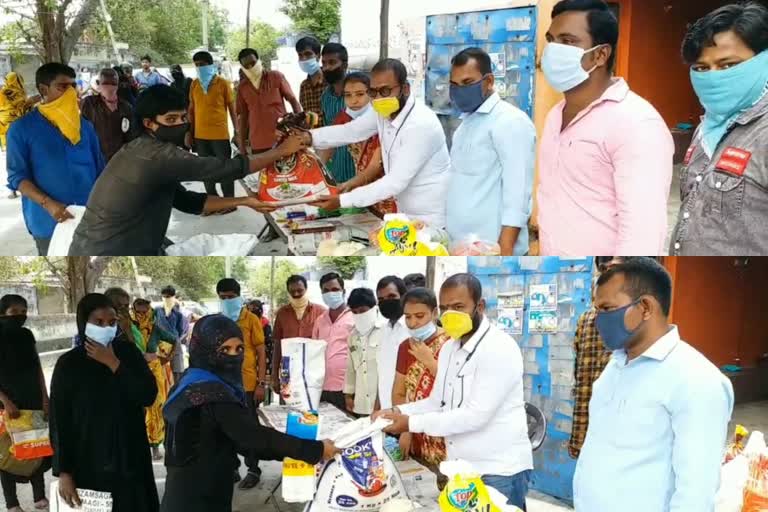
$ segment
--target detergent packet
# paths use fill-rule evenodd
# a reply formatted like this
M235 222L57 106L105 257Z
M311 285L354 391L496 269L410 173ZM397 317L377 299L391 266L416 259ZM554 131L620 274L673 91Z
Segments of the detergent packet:
M303 461L287 458L283 460L282 481L282 495L284 500L289 503L304 503L310 501L314 497L316 467ZM316 440L319 430L319 415L315 412L307 412L292 411L288 413L286 433L302 439Z
M522 512L518 507L507 504L506 498L497 490L485 485L480 476L467 462L459 460L442 462L439 471L450 479L439 497L440 512Z
M316 411L319 405L325 376L325 352L327 344L325 341L305 338L288 338L281 341L282 355L279 378L280 382L280 393L286 405L291 408L304 412Z

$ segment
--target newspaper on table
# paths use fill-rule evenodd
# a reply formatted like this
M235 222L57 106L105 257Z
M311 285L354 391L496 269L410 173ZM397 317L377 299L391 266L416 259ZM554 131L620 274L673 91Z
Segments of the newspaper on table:
M319 428L318 439L329 439L334 433L339 431L345 425L350 423L354 420L331 404L321 402L318 409L319 419ZM277 405L261 406L259 411L266 424L272 428L281 432L286 432L289 407Z
M77 492L82 504L81 508L76 509L69 506L59 495L59 481L57 480L51 483L50 495L51 499L50 512L112 512L113 502L111 493L84 489L78 489Z

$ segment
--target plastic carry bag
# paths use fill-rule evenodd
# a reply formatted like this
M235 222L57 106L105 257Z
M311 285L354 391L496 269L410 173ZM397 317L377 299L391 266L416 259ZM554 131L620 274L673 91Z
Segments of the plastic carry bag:
M306 503L314 497L316 467L303 461L287 458L283 460L282 479L282 495L284 500L289 503ZM302 439L316 440L319 430L319 415L314 412L307 412L289 411L287 420L286 433Z
M384 450L383 443L384 434L381 430L392 422L381 418L373 422L368 418L362 418L341 428L331 440L343 451L326 463L320 475L314 500L305 508L305 512L358 512L379 510L385 505L395 500L408 499L403 483L394 463Z
M765 480L768 476L766 472L765 461L768 457L764 436L760 431L754 431L750 436L746 444L739 454L721 467L721 484L715 499L715 512L752 512L768 510L768 502L761 493L765 491L768 484ZM761 478L759 468L758 458L763 458L763 469Z
M208 234L200 234L180 243L172 245L166 249L167 256L247 256L253 251L258 243L258 238L256 235L240 234L216 235Z
M57 224L50 243L48 251L48 256L68 256L70 246L73 240L74 234L81 221L87 208L83 206L67 206L67 210L75 217L62 223Z
M0 411L0 470L20 477L27 478L36 473L41 466L43 461L42 459L25 460L21 460L15 457L12 451L13 442L4 422L4 411Z
M11 450L15 458L22 460L32 460L45 458L53 455L53 451L49 436L48 422L44 419L44 415L43 411L21 410L19 418L14 419L6 418L6 427L13 443Z
M81 508L75 509L66 504L59 494L59 481L56 480L51 483L50 494L50 512L112 512L113 502L112 497L110 493L83 489L76 489L82 504Z
M301 412L317 411L319 405L325 378L325 353L327 345L326 341L303 338L287 338L281 340L282 356L280 368L280 393L286 405Z
M448 477L449 481L439 497L440 511L445 512L522 512L517 506L507 504L507 500L500 492L493 488L485 485L480 476L467 461L456 460L440 463L440 472Z

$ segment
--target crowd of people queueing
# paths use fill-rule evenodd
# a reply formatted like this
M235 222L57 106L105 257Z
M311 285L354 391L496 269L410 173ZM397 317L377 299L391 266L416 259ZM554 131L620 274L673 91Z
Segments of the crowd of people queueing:
M172 209L203 215L230 212L243 205L265 213L273 209L251 198L234 198L234 181L305 147L314 146L340 186L340 196L318 198L316 205L328 210L366 206L381 214L397 211L447 231L454 242L472 237L500 245L503 256L529 253L529 224L537 163L540 253L544 255L618 254L768 254L768 237L755 226L767 223L732 219L765 219L765 166L761 146L768 124L768 44L762 34L768 32L768 9L755 2L723 6L690 26L682 45L683 60L691 67L691 83L706 112L685 159L679 219L669 247L667 207L673 171L674 144L669 128L655 108L614 75L619 24L604 0L562 0L555 5L541 64L547 83L566 97L548 113L536 155L537 135L531 119L496 92L490 56L481 48L466 48L451 58L450 103L463 114L449 151L444 130L435 112L414 97L404 64L394 59L381 60L367 73L349 72L349 54L343 45L305 37L295 43L300 67L306 74L297 98L282 73L265 68L256 49L242 49L236 94L207 51L193 56L198 78L186 78L180 65L173 66L170 83L152 68L149 56L134 79L121 68L103 70L98 79L98 94L78 105L75 71L63 64L49 63L39 68L35 82L43 103L24 116L30 104L10 79L7 107L0 107L0 135L15 118L8 135L9 188L22 193L24 218L41 254L45 254L56 224L70 218L69 205L88 206L69 255L158 255L167 245L165 234ZM316 112L322 127L294 134L276 148L276 121L286 114L286 102L295 111ZM182 181L205 182L205 194L185 191ZM710 204L725 204L715 216ZM232 159L232 139L240 154ZM125 96L143 89L138 98Z

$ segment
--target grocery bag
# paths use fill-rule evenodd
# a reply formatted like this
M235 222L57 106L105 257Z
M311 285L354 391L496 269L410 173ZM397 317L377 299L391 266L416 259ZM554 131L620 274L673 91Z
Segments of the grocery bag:
M384 449L383 444L384 433L380 431L392 422L381 418L372 423L370 418L362 418L341 428L332 439L335 445L343 451L326 463L320 474L314 500L305 507L305 512L351 512L376 511L386 504L395 500L408 499L402 480L393 462Z
M474 470L470 464L462 460L445 461L440 464L440 472L449 478L448 483L440 495L439 502L441 512L522 512L519 508L513 505L507 504L507 498L497 490L485 484L482 480L480 474Z
M324 341L305 338L289 338L281 340L282 356L280 368L280 393L286 405L301 412L317 411L325 378L325 354L327 343Z
M56 225L48 250L48 256L68 256L70 246L73 240L74 234L82 219L87 208L83 206L67 206L67 210L72 214L74 218L65 221Z
M53 450L50 442L48 424L44 417L43 411L21 410L19 418L14 419L6 418L6 427L11 437L13 444L11 451L16 459L23 460L28 460L39 459L53 455Z
M248 256L254 249L258 243L258 238L256 235L240 234L214 235L210 234L199 234L184 241L170 246L166 250L167 256Z
M315 478L316 470L314 465L302 461L289 458L285 458L283 462L282 479L282 495L284 500L289 503L305 503L313 499L315 488ZM302 439L316 440L319 430L319 415L315 412L309 412L289 411L287 420L286 433Z
M768 448L761 453L751 458L749 462L748 476L744 492L744 498L742 512L764 512L768 510Z
M15 457L11 450L13 445L10 434L5 426L4 417L4 411L0 411L0 470L20 477L27 478L35 474L42 465L43 459L21 460Z
M113 501L110 493L83 489L76 489L82 504L82 508L76 509L69 506L59 495L59 481L56 480L51 483L50 494L50 512L112 512Z

